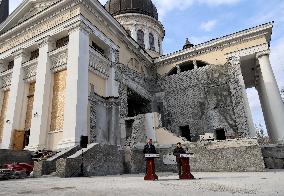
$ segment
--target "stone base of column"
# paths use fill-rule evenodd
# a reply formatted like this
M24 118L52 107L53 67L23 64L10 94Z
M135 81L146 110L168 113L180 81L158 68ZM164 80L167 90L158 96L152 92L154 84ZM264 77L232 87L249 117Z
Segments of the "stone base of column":
M79 141L75 141L77 140L75 138L72 138L68 139L64 139L59 142L57 146L57 150L61 149L65 149L79 145Z
M284 145L284 138L281 139L276 141L275 143L280 145Z
M29 151L34 151L35 152L36 151L45 149L45 146L43 145L31 145L27 146L23 149Z

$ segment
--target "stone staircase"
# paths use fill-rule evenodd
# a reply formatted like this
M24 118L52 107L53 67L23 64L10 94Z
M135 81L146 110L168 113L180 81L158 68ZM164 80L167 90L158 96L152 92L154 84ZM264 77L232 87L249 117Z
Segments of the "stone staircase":
M79 146L74 146L76 147L66 148L68 149L63 149L59 152L53 156L47 159L48 160L43 160L38 162L34 162L34 169L33 173L34 177L40 177L44 175L49 175L55 172L56 172L56 161L62 158L66 158L73 154L81 149L81 147Z
M78 151L72 155L66 158L62 158L56 161L56 176L65 178L72 177L76 177L81 175L82 154L83 152L83 176L99 176L112 175L123 174L124 170L123 165L123 161L124 151L117 146L104 144L91 143L93 144L89 144L87 148Z

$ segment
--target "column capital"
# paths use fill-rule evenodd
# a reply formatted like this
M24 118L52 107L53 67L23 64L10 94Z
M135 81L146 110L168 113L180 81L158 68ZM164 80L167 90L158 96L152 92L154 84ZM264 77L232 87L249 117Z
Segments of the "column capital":
M116 63L114 64L119 63L119 50L115 49L116 48L111 48L111 58L110 58L112 63Z
M256 53L256 58L258 59L264 56L269 56L270 54L270 50L266 50L264 51L263 51Z
M39 47L40 48L41 48L47 45L48 44L55 44L55 40L50 36L47 36L37 41L36 42Z
M227 58L227 61L232 65L239 65L240 63L240 56L231 56Z
M15 59L22 57L28 57L28 56L27 52L23 49L20 49L12 53L12 55L14 58Z
M7 62L3 59L0 59L0 66L6 63Z
M75 31L81 31L88 35L90 35L92 33L92 29L87 25L84 22L80 21L78 22L77 22L73 24L70 26L66 27L67 30L69 35Z

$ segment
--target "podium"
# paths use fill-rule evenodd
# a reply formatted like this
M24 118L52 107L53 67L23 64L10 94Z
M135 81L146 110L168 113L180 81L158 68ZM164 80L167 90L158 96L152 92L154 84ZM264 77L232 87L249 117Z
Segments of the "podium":
M180 154L181 163L182 169L182 173L180 177L178 178L183 179L194 179L194 177L191 173L190 171L189 158L193 156L194 155L188 154Z
M153 180L158 180L158 176L155 173L155 165L154 160L155 158L159 158L159 154L145 154L146 162L146 174L144 178L144 180L150 180L155 181Z

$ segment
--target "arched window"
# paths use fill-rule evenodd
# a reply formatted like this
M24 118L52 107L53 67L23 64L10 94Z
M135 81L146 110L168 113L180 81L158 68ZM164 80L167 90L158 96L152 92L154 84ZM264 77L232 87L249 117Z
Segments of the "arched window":
M196 62L192 61L185 62L179 65L179 71L181 72L185 72L196 69L197 68L204 67L208 65L208 63L198 60ZM172 75L178 74L178 70L177 67L173 67L175 68L171 68L173 69L169 71L167 75L169 76Z
M155 41L154 37L152 33L150 33L149 36L149 40L150 50L155 51Z
M144 32L142 30L138 30L137 33L137 41L139 45L143 48L145 48L144 39Z

